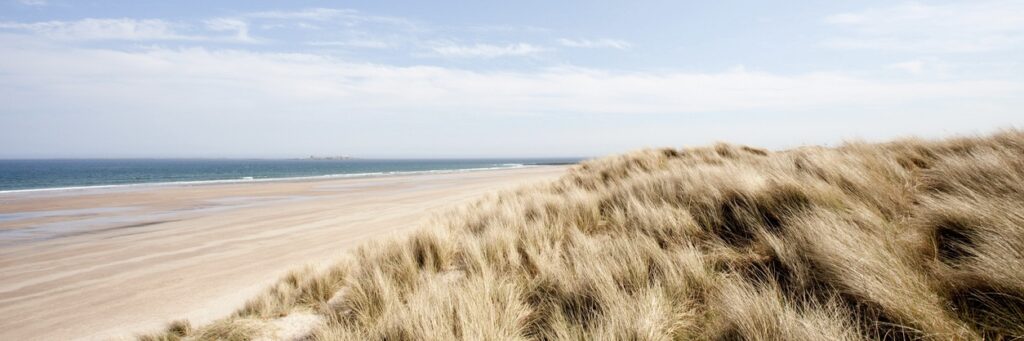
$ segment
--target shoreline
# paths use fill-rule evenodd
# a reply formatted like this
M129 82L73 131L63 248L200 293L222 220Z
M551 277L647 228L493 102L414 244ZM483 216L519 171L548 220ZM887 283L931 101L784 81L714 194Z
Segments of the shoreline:
M509 166L430 170L412 171L397 171L331 174L307 176L260 178L247 177L232 179L195 180L183 181L149 182L118 184L107 184L61 187L32 188L22 189L0 190L0 196L27 193L65 192L130 188L168 187L179 186L198 186L222 184L303 181L327 180L338 179L386 177L392 176L457 173L514 169L534 167L569 166L573 163L543 163L539 164L509 164Z
M43 212L32 216L0 220L0 230L16 231L2 238L23 238L0 246L0 317L7 324L0 332L0 339L124 339L161 328L169 321L186 318L199 325L231 313L287 272L305 265L331 262L351 248L373 240L408 231L433 214L493 192L558 178L567 167L540 166L480 171L287 181L228 183L193 186L136 187L129 190L69 191L1 196L0 212Z

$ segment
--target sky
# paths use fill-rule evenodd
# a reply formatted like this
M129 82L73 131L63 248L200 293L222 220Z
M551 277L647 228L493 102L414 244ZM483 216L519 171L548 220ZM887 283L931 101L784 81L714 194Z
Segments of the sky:
M341 154L377 158L486 157L591 157L649 147L699 146L720 141L780 149L809 144L833 145L850 140L875 141L910 135L933 138L1024 126L1024 1L901 2L895 1L532 1L178 1L0 0L0 158L244 157L292 157Z

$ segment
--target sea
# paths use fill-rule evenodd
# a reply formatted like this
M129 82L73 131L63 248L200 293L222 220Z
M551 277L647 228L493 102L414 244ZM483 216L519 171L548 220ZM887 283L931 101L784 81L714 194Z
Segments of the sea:
M57 159L35 160L0 160L0 193L44 191L93 188L151 185L186 185L212 183L250 182L326 178L361 177L412 174L460 172L578 163L582 158L510 158L506 159L348 159L344 160L304 159Z

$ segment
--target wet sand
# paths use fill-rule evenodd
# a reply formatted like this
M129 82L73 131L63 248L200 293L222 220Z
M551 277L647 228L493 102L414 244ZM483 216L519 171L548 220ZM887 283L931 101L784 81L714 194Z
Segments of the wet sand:
M146 187L0 194L0 340L124 339L161 328L168 320L186 318L198 324L227 315L292 268L331 261L351 247L369 239L387 236L413 227L430 212L470 200L486 193L531 182L556 179L566 167L547 166L506 170L368 178L159 187Z

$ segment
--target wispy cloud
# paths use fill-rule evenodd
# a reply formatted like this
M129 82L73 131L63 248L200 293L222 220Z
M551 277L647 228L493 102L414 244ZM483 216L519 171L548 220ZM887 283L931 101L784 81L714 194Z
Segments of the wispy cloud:
M217 17L195 21L170 21L162 19L122 18L88 18L76 20L60 20L33 22L0 21L0 30L23 33L49 39L73 41L114 40L141 41L174 41L254 43L267 41L267 30L286 28L341 32L349 35L348 47L383 48L383 44L370 42L384 40L373 38L374 34L395 36L402 35L410 36L420 28L414 21L399 17L372 15L349 9L312 8L294 11L273 11L253 12L227 17ZM316 45L325 41L336 41L335 39L312 40L308 45ZM359 36L365 36L360 39L351 39Z
M624 50L630 48L631 44L627 41L614 39L598 39L594 40L586 39L569 39L563 38L558 40L560 44L567 47L580 48L608 48Z
M45 6L48 4L46 0L17 0L18 3L28 6Z
M477 25L461 28L468 31L477 32L490 32L513 33L525 33L529 34L548 33L552 31L551 29L543 27L528 25Z
M179 33L175 24L159 19L131 19L127 18L111 19L99 19L90 18L74 21L52 21L28 23L10 22L0 22L0 29L24 31L54 39L81 40L182 40L199 38Z
M894 63L887 65L887 68L900 71L917 76L935 76L944 77L949 75L949 71L954 68L954 65L938 59L936 58L921 58Z
M825 18L824 22L847 30L843 35L828 40L823 43L829 47L847 49L901 50L923 52L955 52L962 53L1014 49L1024 47L1024 3L1017 1L973 1L967 2L934 5L911 3L832 15Z
M242 20L233 18L216 18L205 21L205 23L207 28L214 31L223 32L223 31L234 32L234 38L239 41L244 42L255 42L258 40L250 36L248 23Z
M903 71L914 74L920 74L924 72L926 65L924 61L920 60L912 60L903 62L895 63L888 65L889 68Z
M486 44L459 45L454 43L447 42L433 45L430 49L438 55L448 57L471 58L491 58L513 56L531 56L536 55L546 50L545 48L527 43L515 43L502 45Z
M87 18L73 21L17 22L0 22L0 30L20 32L48 39L72 41L100 41L104 40L147 41L215 41L254 42L257 40L249 36L248 26L245 22L233 19L214 19L206 21L204 27L198 28L188 24L171 22L160 19L104 18ZM228 36L218 33L226 31L234 33Z
M342 25L349 26L368 24L388 25L410 30L418 29L419 25L415 22L406 18L389 16L374 15L351 9L327 8L309 8L305 9L292 11L266 11L246 13L242 16L249 18L281 20L288 20L325 21L338 20Z
M530 147L507 150L508 154L548 149L570 141L604 135L622 139L617 148L633 148L642 143L673 144L682 135L701 135L696 141L719 139L729 134L764 136L766 125L777 136L813 132L827 141L854 131L848 125L860 125L861 131L877 132L879 119L899 120L888 127L914 127L920 133L919 117L928 117L931 131L952 127L975 127L1017 121L1024 85L1018 80L978 79L966 80L917 77L874 79L867 75L836 72L779 73L750 71L740 68L716 71L608 71L595 68L561 67L521 70L507 67L487 70L419 65L403 66L361 62L326 55L256 51L238 49L190 47L168 48L153 43L142 49L70 44L0 33L0 89L0 102L5 103L0 116L0 146L32 145L34 152L107 152L112 144L130 140L125 151L147 155L160 152L193 153L211 144L235 153L251 153L254 147L284 153L301 153L323 145L355 148L362 141L384 141L392 144L366 149L380 153L421 145L426 156L439 144L421 142L443 134L455 148L501 150L517 139L532 141ZM807 121L824 114L844 119L825 134L809 127ZM596 132L591 125L576 125L589 117L608 119L608 129ZM551 121L567 124L548 130L549 137L536 139L536 127ZM392 122L414 122L397 129L384 128ZM942 114L954 118L945 123L935 123ZM971 116L953 115L956 110L969 110ZM468 119L488 124L463 125ZM931 109L951 107L938 115ZM851 113L837 116L836 107ZM869 105L868 116L857 111ZM66 136L57 143L51 135ZM7 148L2 152L15 153L20 149ZM51 134L39 134L42 126ZM645 140L660 135L664 140ZM506 123L519 121L519 128Z
M31 6L45 6L49 3L45 0L16 0L20 3L24 5Z
M272 19L295 19L318 20L327 20L343 16L351 16L358 15L358 11L347 9L321 8L312 8L292 11L267 11L253 12L244 14L245 17Z
M453 112L474 112L495 114L544 113L604 113L633 114L709 112L739 110L788 110L831 107L861 103L900 103L947 98L983 100L1012 97L1024 90L1020 82L991 80L951 81L891 81L867 79L841 73L811 73L788 75L740 70L700 73L674 72L613 72L582 68L553 68L536 71L481 71L429 66L397 66L352 62L311 54L253 52L196 48L180 49L157 48L131 52L102 49L64 48L15 49L0 46L0 84L17 84L26 101L56 97L86 107L99 100L106 108L167 107L182 112L204 107L255 114L268 114L297 106L326 113L342 111L364 113L406 113L412 115ZM456 53L496 55L487 48L467 48ZM237 109L225 108L227 98L247 98Z
M422 33L430 30L428 26L407 18L372 14L352 9L340 8L304 8L306 9L250 12L238 15L238 17L251 22L257 27L268 30L302 29L305 41L291 41L308 46L329 46L366 49L383 49L425 40L416 38Z
M383 41L375 40L371 40L353 39L355 40L331 41L313 41L305 43L311 46L329 46L348 47L357 48L380 49L384 49L394 47L390 43Z

